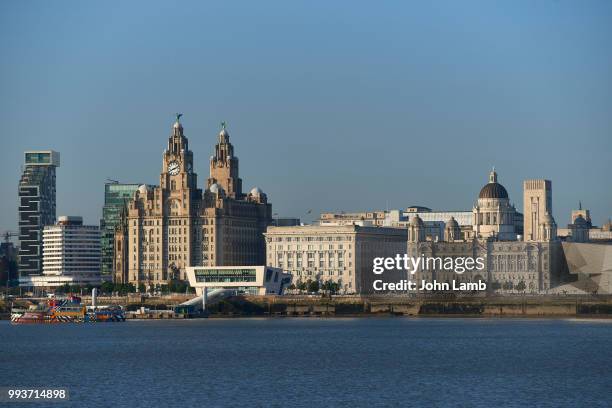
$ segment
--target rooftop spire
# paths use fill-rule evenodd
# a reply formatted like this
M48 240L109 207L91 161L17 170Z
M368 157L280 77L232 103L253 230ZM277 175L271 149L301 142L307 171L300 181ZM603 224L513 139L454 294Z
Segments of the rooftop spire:
M176 113L176 120L173 126L174 134L176 136L180 136L182 133L183 128L181 123L180 122L180 118L184 115L181 113Z
M495 168L493 165L492 170L489 175L489 183L497 183L497 173L495 172Z

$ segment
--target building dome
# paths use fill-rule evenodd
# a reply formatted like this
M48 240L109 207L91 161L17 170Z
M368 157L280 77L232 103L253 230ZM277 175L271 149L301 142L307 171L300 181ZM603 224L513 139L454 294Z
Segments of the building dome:
M496 182L492 182L485 185L481 190L479 194L479 198L484 199L507 199L508 195L507 191L504 186Z
M424 228L424 223L422 219L417 215L415 215L410 221L411 226L419 227Z
M454 228L458 228L459 227L458 223L452 215L451 217L446 223L446 227Z
M506 189L502 185L497 182L497 174L494 168L489 175L489 183L484 186L481 190L479 194L479 199L508 199L508 194Z
M574 221L574 225L582 227L587 228L587 222L580 214Z
M263 193L263 192L260 188L256 187L255 187L251 189L250 194L256 196L262 195Z
M209 189L211 193L215 193L216 194L223 191L223 189L219 184L215 183L213 183L210 187Z
M224 121L222 122L221 123L221 131L220 131L218 136L220 141L227 141L229 137L229 133L227 132L226 127L227 125L225 121Z

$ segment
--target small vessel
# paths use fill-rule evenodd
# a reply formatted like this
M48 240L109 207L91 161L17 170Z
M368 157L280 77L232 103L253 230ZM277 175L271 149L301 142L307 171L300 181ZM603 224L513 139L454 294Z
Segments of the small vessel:
M36 324L102 322L116 322L125 321L125 316L123 310L120 306L104 306L98 307L94 306L88 307L81 303L81 297L71 295L65 298L51 298L45 303L30 306L28 309L23 309L13 308L11 314L11 322L14 324L27 324L31 323Z

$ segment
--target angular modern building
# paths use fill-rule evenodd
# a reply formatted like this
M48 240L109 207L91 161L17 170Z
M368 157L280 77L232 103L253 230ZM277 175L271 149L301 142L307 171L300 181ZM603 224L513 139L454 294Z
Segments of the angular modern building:
M23 172L19 183L18 194L19 200L18 213L20 250L19 251L19 268L20 276L37 275L42 274L42 233L44 226L54 224L56 219L56 169L60 164L60 153L50 150L42 150L40 151L26 151Z
M112 276L114 271L113 266L115 229L119 225L122 211L127 208L127 203L131 200L141 184L127 184L116 182L107 182L105 187L103 213L100 222L102 259L101 264L101 274L104 276Z
M291 275L284 272L280 269L267 266L227 266L223 267L187 267L187 276L191 287L195 288L198 295L202 295L204 288L211 289L227 289L252 295L268 295L272 294L279 295L291 284Z
M554 288L554 293L569 294L612 294L612 244L608 243L593 243L563 242L562 246L569 275L572 279L569 283Z
M243 192L237 157L224 123L217 139L214 154L210 159L210 175L205 184L205 189L198 188L193 157L178 114L163 154L159 186L141 185L128 203L127 211L115 233L115 281L149 287L166 284L173 280L187 280L186 268L192 266L203 266L265 265L265 243L263 234L272 219L272 210L263 191L256 187L247 193Z

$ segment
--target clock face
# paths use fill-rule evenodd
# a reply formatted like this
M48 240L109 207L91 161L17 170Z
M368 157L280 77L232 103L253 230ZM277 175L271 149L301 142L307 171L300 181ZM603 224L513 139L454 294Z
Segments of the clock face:
M176 175L179 173L180 167L178 162L177 161L173 161L168 164L168 173L171 175Z

